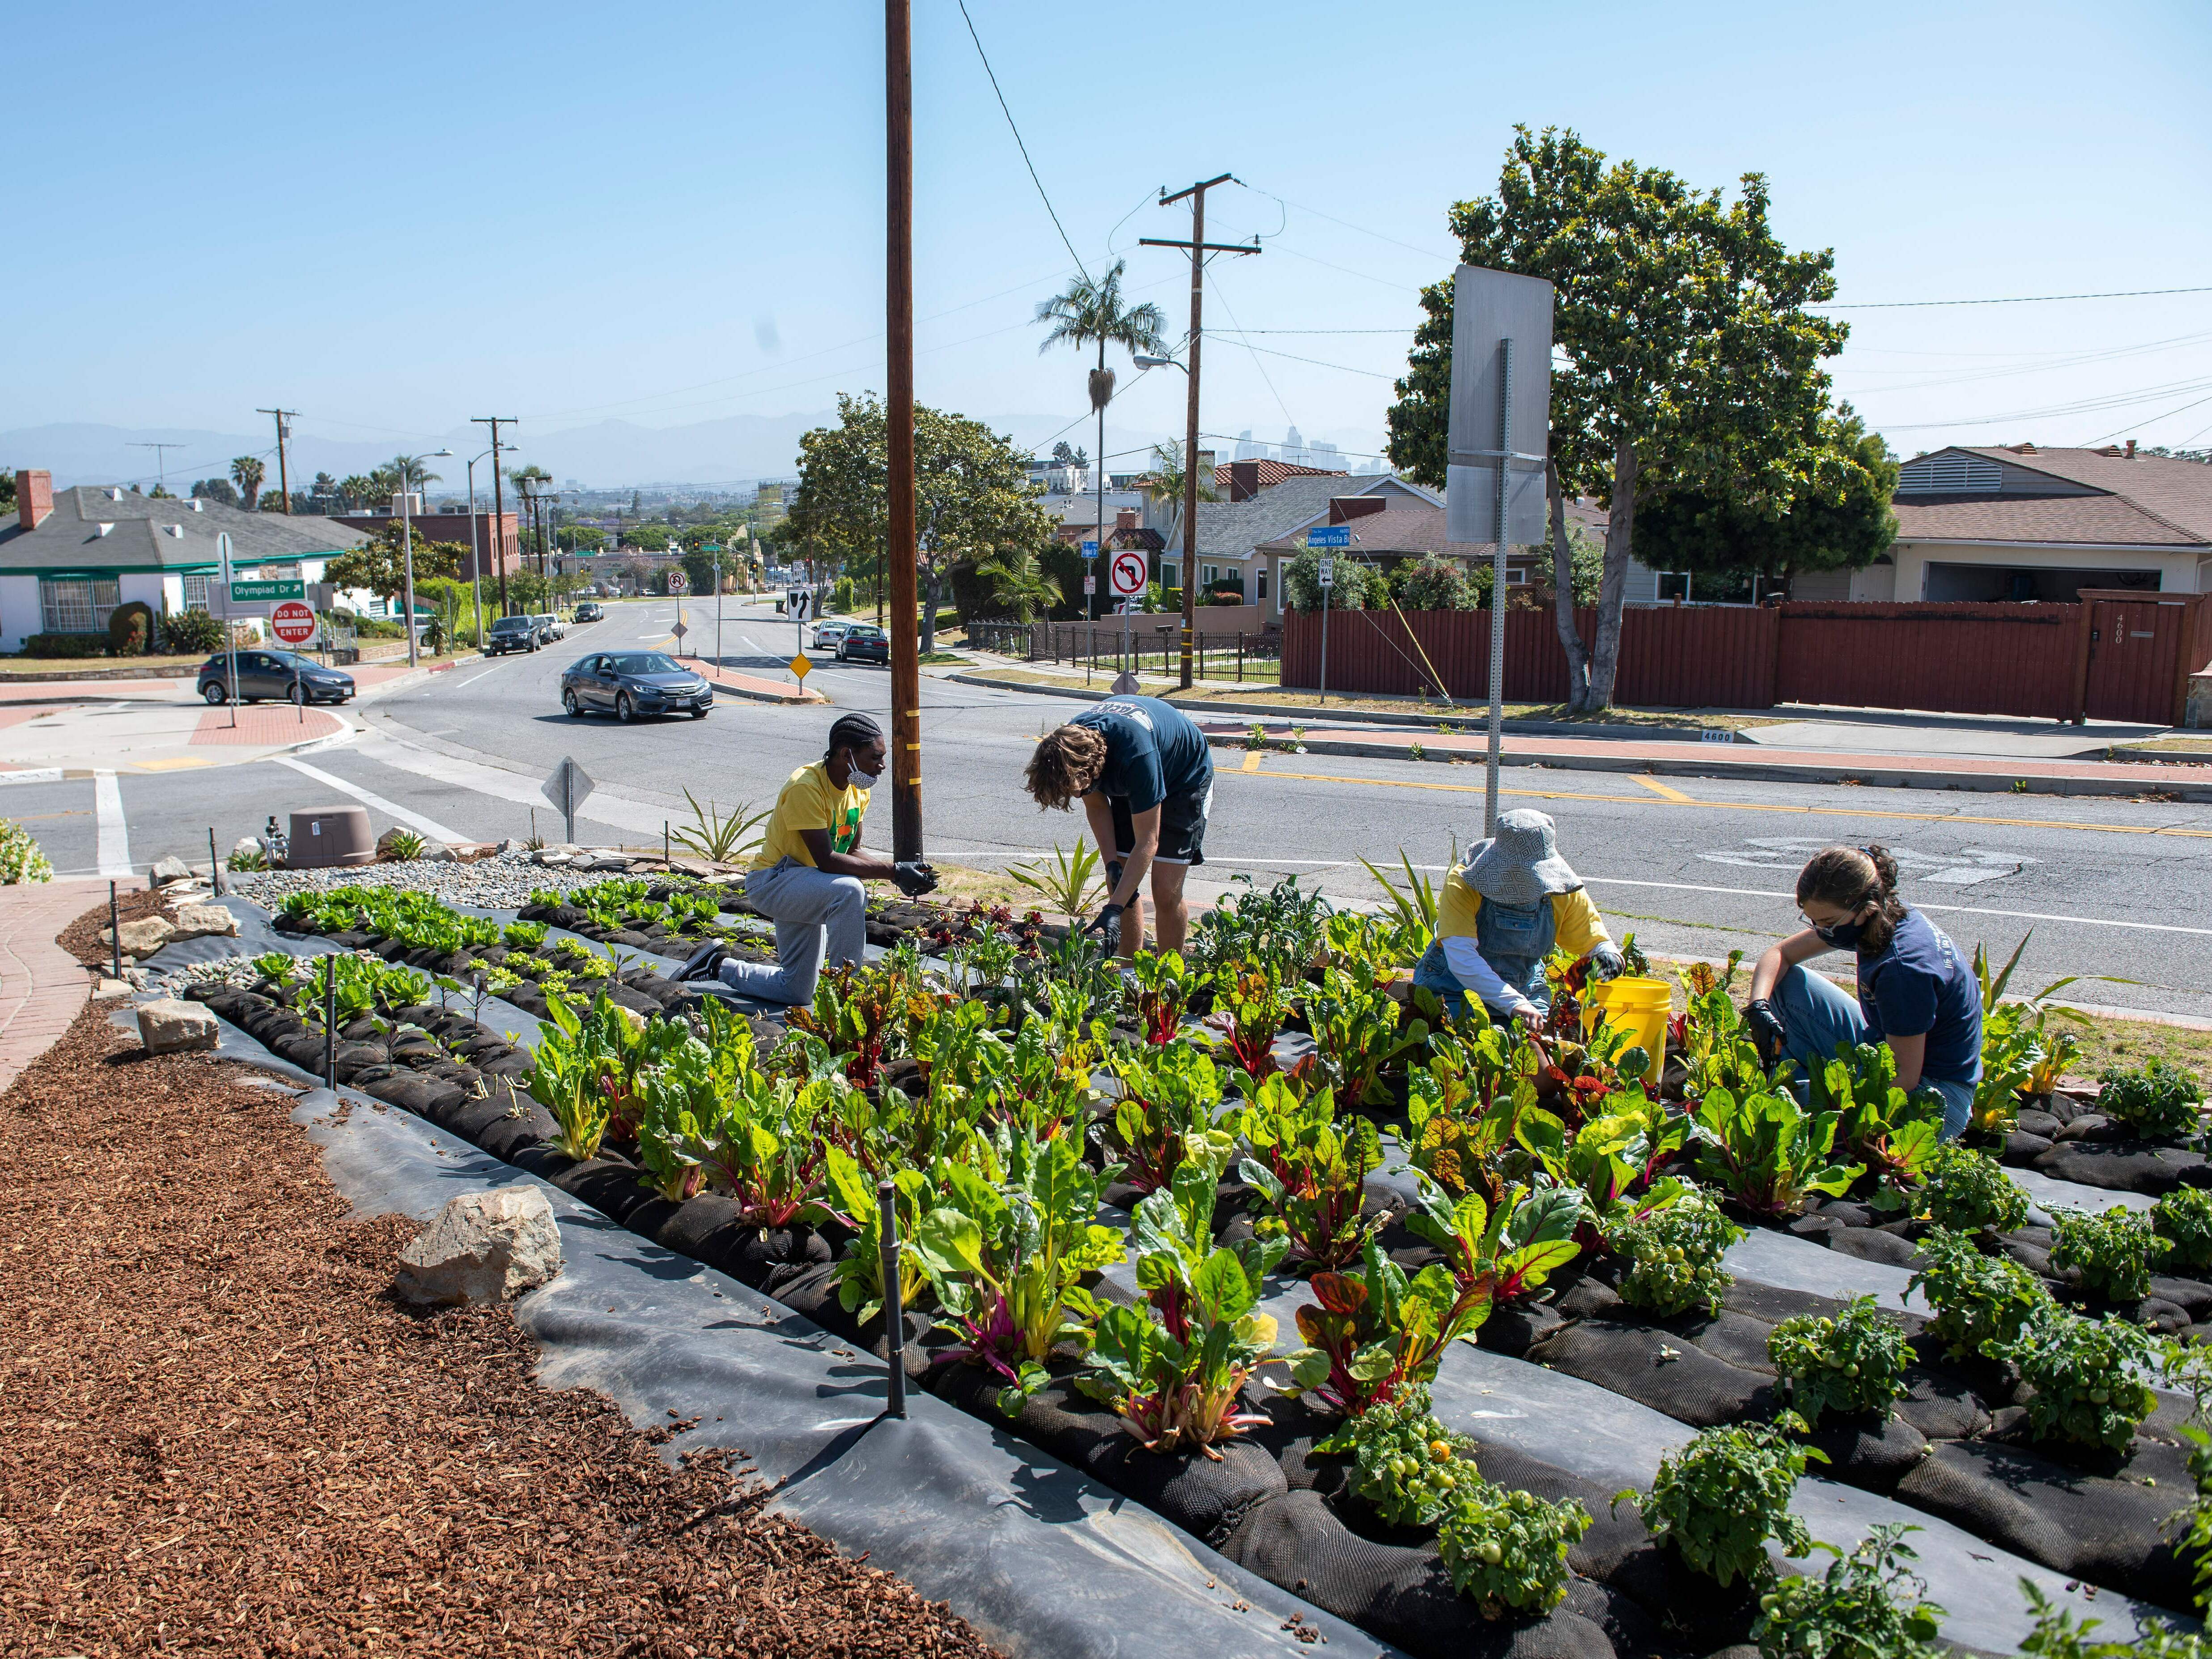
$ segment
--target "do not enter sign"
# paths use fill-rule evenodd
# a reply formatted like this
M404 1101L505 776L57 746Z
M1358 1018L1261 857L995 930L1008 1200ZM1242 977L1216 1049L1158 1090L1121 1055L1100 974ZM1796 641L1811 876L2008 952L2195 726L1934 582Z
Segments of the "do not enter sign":
M1132 550L1123 550L1114 554L1110 564L1110 576L1114 592L1125 598L1144 592L1147 580L1147 565L1143 554Z
M276 605L270 613L270 630L279 641L289 645L302 645L313 638L316 629L316 617L308 606L297 601L286 601Z

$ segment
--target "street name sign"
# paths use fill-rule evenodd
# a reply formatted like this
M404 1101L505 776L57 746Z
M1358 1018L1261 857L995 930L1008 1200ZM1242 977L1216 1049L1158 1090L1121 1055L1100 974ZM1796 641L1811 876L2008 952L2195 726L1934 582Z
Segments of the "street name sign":
M1080 555L1085 560L1096 559L1099 555L1099 544L1095 540L1083 540L1080 544Z
M255 604L273 601L305 599L305 586L303 579L290 580L232 580L229 587L231 601L234 604Z
M1312 526L1306 533L1306 545L1315 548L1341 548L1350 546L1352 529L1346 525Z

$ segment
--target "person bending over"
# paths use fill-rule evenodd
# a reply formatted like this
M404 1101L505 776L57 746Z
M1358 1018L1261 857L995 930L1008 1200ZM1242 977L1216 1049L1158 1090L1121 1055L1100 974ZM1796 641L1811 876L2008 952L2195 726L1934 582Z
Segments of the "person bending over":
M747 899L775 924L778 963L774 966L735 960L719 942L704 947L685 965L681 979L715 978L742 994L784 1004L810 1004L822 969L864 960L866 880L893 880L909 897L933 890L938 879L927 864L894 864L861 853L862 830L871 791L883 773L888 748L878 723L865 714L851 714L834 722L823 760L794 771L782 787L744 888Z
M1883 847L1831 847L1816 854L1800 872L1795 895L1807 927L1766 950L1753 968L1745 1023L1769 1064L1785 1054L1809 1077L1844 1048L1885 1042L1895 1056L1897 1085L1909 1091L1926 1082L1943 1098L1942 1137L1954 1139L1968 1124L1981 1069L1983 1011L1978 979L1953 942L1923 915L1896 896L1897 865ZM1802 964L1831 950L1850 950L1856 957L1856 999Z
M1557 851L1554 821L1540 811L1519 808L1499 815L1495 837L1475 843L1463 864L1449 872L1437 902L1437 939L1416 966L1414 984L1436 993L1454 1016L1462 1014L1470 992L1495 1016L1540 1024L1551 1002L1544 962L1556 945L1579 957L1592 952L1592 976L1608 981L1624 971L1625 963L1579 878Z
M1180 952L1187 941L1188 914L1184 889L1188 869L1204 861L1202 843L1212 804L1214 770L1204 732L1186 715L1166 702L1142 696L1117 696L1104 701L1042 737L1027 766L1024 786L1041 807L1067 811L1080 798L1093 839L1105 858L1109 890L1106 902L1085 930L1103 933L1110 948L1130 958L1146 939L1142 886L1150 874L1158 950Z

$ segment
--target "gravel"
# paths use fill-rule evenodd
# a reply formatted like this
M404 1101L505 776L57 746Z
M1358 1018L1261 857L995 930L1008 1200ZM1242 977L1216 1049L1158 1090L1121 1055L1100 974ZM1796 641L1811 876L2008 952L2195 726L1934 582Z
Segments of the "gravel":
M526 853L494 854L475 862L415 861L305 870L282 870L226 877L228 890L271 910L286 896L295 892L320 891L347 885L384 886L433 894L451 905L492 909L515 909L526 903L532 890L556 887L564 891L603 882L617 872L608 870L584 872L535 864Z

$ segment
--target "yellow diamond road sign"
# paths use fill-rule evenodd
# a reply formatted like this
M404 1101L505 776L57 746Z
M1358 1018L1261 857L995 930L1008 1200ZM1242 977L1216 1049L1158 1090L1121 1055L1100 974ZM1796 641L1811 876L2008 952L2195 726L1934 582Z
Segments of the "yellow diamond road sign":
M791 672L802 682L813 665L802 651L792 659L789 665Z

